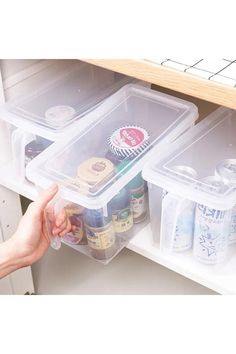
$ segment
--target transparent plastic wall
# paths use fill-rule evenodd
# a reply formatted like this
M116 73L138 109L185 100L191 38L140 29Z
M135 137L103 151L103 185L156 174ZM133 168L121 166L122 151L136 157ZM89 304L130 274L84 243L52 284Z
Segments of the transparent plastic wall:
M195 261L205 264L218 266L225 263L236 256L236 139L234 133L236 129L236 115L234 111L228 109L220 108L213 113L200 123L183 135L159 158L153 158L144 169L143 175L149 186L149 197L151 224L154 244L164 252L186 256L192 256Z

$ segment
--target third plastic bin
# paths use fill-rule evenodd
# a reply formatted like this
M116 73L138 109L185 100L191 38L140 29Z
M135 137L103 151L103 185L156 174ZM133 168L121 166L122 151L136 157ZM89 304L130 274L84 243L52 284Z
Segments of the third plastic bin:
M229 259L235 254L236 248L236 142L235 134L236 126L236 112L229 109L219 108L190 130L184 134L161 155L152 158L143 170L143 177L149 184L150 215L154 244L164 252L177 256L191 255L196 261L208 265L220 265ZM155 153L158 154L158 148Z

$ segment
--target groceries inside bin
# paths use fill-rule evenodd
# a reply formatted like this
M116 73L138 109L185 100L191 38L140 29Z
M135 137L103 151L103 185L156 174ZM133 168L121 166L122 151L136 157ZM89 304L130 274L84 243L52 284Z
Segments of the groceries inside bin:
M75 132L63 140L59 140L28 164L26 170L27 178L41 188L47 188L50 184L55 182L60 185L60 196L64 203L64 207L74 228L73 232L64 237L64 242L79 251L107 263L119 252L144 225L148 212L147 184L143 179L141 173L143 166L156 147L160 156L162 150L182 133L192 127L198 116L197 108L191 103L133 84L124 87L110 97L85 117L93 122L88 128L82 131L78 129L79 123L75 124Z
M160 159L154 158L144 167L143 176L148 183L149 191L149 201L151 225L154 243L159 245L162 251L176 257L192 256L195 261L208 265L220 265L225 264L236 255L236 147L235 133L236 125L236 116L234 111L221 107L179 138Z
M165 245L164 247L174 252L182 252L187 251L193 248L193 254L195 258L201 262L208 264L217 264L222 262L225 258L228 243L236 242L236 211L232 210L218 210L209 206L180 197L163 189L161 224L161 232L165 237ZM195 183L195 189L202 188L209 191L226 192L230 189L230 181L225 179L225 170L220 167L231 164L233 170L236 166L236 160L231 159L231 163L229 160L222 160L216 167L216 171L215 175L206 177L199 181L202 183ZM196 181L198 177L195 170L187 166L174 166L173 169L180 172L184 175Z
M149 134L145 129L137 126L128 125L117 129L113 132L111 127L111 134L107 135L103 141L92 141L91 138L90 150L81 153L81 147L86 146L88 142L86 135L79 143L78 148L80 152L80 156L76 156L75 157L76 147L73 147L73 153L70 147L64 151L62 155L57 156L53 161L49 161L46 167L48 171L58 169L59 165L63 170L63 159L67 156L71 159L74 158L74 161L78 160L78 165L73 162L70 172L65 179L60 180L61 185L65 185L67 187L72 186L76 190L85 195L96 195L113 184L118 179L126 173L149 148ZM88 155L87 159L79 158L86 155ZM62 178L63 174L64 173L60 173ZM68 165L66 162L66 169Z
M67 202L64 207L71 223L73 230L63 237L64 242L71 245L75 245L86 246L90 248L91 256L96 259L103 260L109 259L115 255L119 249L129 241L133 235L133 229L134 225L145 220L147 215L147 187L140 173L135 177L111 199L105 208L93 209L85 208L75 203ZM149 134L144 128L131 125L127 125L117 129L105 138L106 152L102 157L94 156L82 161L77 167L75 176L65 181L65 185L72 183L79 192L83 194L95 194L103 188L108 185L115 182L119 176L125 173L145 150L149 148Z

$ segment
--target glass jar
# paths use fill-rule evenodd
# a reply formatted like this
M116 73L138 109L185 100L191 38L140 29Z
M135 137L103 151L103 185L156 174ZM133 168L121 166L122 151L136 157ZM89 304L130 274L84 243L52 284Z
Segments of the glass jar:
M84 216L85 216L85 230L88 242L88 246L90 247L91 253L92 256L97 259L103 260L111 258L117 251L115 231L112 221L112 217L110 205L107 208L107 215L104 214L103 208L99 209L86 209Z
M112 215L112 219L115 231L118 238L119 242L126 242L132 237L133 221L133 214L131 208L131 200L129 191L127 188L123 188L112 200L111 203Z

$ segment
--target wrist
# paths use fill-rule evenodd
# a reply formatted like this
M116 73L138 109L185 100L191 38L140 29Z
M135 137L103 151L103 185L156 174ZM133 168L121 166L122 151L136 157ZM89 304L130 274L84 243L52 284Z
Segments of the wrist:
M25 266L24 257L23 257L18 253L17 248L14 242L14 239L8 239L10 240L4 242L0 244L0 279L5 276L18 269Z
M22 249L18 243L16 238L14 234L12 237L3 243L5 250L5 263L9 266L14 267L17 269L25 266L26 265L25 258L26 258Z
M16 233L6 242L9 242L9 247L11 248L12 252L11 257L16 260L15 263L17 263L20 269L20 267L31 266L34 261L35 261L34 252L34 248L29 242L23 241L21 239L21 238L16 230Z

